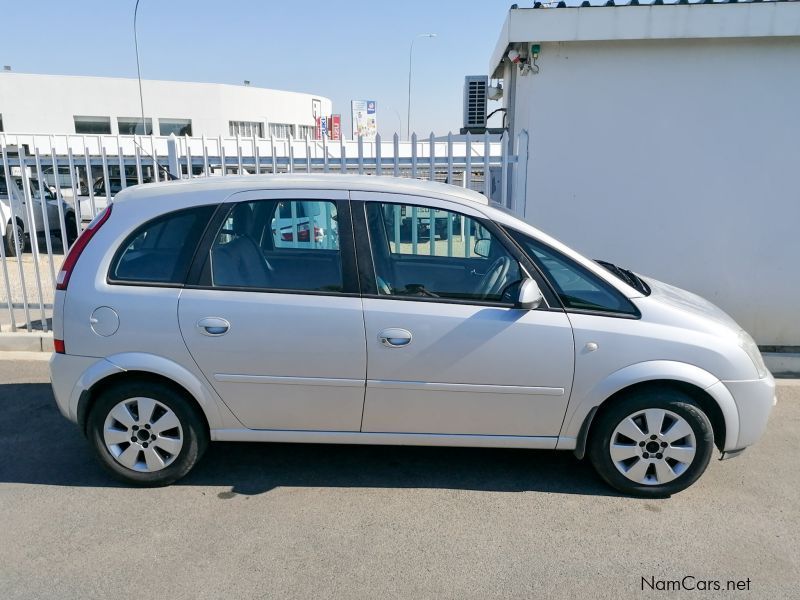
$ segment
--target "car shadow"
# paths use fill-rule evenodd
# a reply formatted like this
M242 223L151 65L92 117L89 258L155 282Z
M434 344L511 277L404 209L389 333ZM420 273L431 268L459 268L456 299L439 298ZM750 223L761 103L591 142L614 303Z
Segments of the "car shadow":
M585 461L578 461L571 452L561 452L508 449L256 443L211 443L206 454L190 474L175 485L186 486L226 486L232 494L252 495L261 494L278 487L426 488L503 492L539 492L607 496L619 495L603 483ZM0 483L10 483L86 487L125 487L104 470L94 457L87 441L74 425L61 416L56 407L49 384L0 384Z

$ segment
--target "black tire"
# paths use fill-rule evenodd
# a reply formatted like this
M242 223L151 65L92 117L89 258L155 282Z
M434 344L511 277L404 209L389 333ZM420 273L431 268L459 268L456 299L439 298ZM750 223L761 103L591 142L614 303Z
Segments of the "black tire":
M208 431L205 423L185 395L166 385L144 381L132 381L118 384L104 390L94 403L88 416L87 425L87 435L97 457L105 468L116 478L129 484L140 487L155 487L168 485L185 476L202 456L208 445ZM182 431L183 442L180 450L169 464L160 470L149 472L142 472L129 468L118 462L106 445L103 432L106 419L111 411L121 402L138 397L151 398L171 409L177 417Z
M16 247L14 239L14 229L11 223L7 223L4 238L4 242L6 254L9 257L17 257ZM22 252L24 253L26 244L24 231L21 225L17 224L17 229Z
M665 387L635 391L615 402L597 416L591 427L588 447L590 460L598 473L609 485L626 494L646 498L663 498L682 491L694 483L703 473L708 465L714 449L713 429L709 419L698 404L689 396L675 389ZM664 409L683 419L691 428L694 439L695 454L688 466L670 464L670 469L684 468L676 478L665 483L647 483L635 482L620 471L611 456L611 439L617 427L628 417L646 409ZM630 459L630 466L641 460L643 464L656 461L655 456L648 455L646 446L641 448L642 456ZM667 435L673 420L666 417L662 431ZM648 466L648 477L655 478L655 464ZM660 461L667 453L656 455ZM646 431L649 440L650 431Z

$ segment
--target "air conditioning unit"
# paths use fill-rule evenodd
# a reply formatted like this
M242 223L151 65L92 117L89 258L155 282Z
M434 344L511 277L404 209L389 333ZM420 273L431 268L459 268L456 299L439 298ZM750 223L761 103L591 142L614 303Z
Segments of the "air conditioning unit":
M464 129L470 130L475 129L486 128L487 122L487 106L488 76L466 76L464 87L463 119Z

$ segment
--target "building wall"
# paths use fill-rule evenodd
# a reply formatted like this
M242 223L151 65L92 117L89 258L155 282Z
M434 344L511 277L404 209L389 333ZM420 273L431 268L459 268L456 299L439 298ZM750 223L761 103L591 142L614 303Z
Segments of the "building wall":
M40 75L0 72L0 111L5 132L54 134L75 133L73 115L111 116L111 133L118 134L117 117L141 117L141 111L137 79ZM319 100L322 115L330 115L332 111L331 100L322 96L261 88L220 84L143 80L142 85L145 117L152 118L154 133L158 134L158 118L191 118L193 135L229 136L229 121L254 121L272 123L313 126L312 100Z
M542 44L539 74L516 78L514 130L530 132L528 173L523 206L517 208L527 220L591 257L606 259L698 293L726 310L763 345L800 345L800 41L800 37L547 43Z

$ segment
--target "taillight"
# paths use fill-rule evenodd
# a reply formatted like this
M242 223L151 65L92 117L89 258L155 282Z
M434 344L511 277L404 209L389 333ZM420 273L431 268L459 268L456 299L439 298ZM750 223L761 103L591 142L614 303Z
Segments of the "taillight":
M63 340L57 339L54 338L54 351L59 354L65 354L65 345Z
M108 219L111 213L112 207L110 203L102 212L98 214L80 235L69 250L60 269L56 282L56 290L66 290L73 270L81 254L93 236Z

